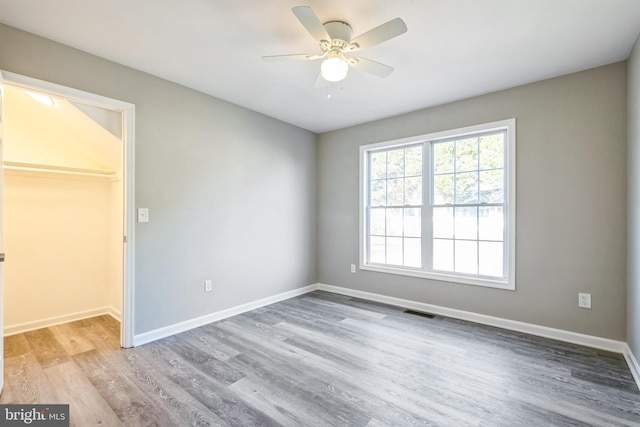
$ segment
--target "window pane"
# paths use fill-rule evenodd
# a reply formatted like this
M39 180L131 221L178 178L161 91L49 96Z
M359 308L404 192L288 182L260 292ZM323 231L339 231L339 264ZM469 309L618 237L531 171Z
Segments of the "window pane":
M456 172L461 172L477 170L478 166L478 138L468 138L466 139L456 141Z
M488 203L502 203L504 199L504 172L501 168L497 170L483 171L479 172L480 180L480 201Z
M455 239L467 239L476 240L478 237L478 230L477 225L478 221L477 214L477 207L464 207L462 208L455 208Z
M421 176L423 167L422 164L422 145L417 146L405 149L405 176Z
M453 271L453 241L449 240L433 239L433 258L432 266L433 270L446 271Z
M434 176L433 181L433 203L437 205L448 204L452 204L454 196L454 176L456 175L450 174L445 175L440 175Z
M406 178L404 183L405 197L404 203L408 205L422 205L422 177L416 177L414 178Z
M370 167L369 194L370 205L368 218L369 254L368 262L374 263L422 268L422 254L421 239L423 226L422 221L422 208L403 208L407 205L421 206L423 202L422 172L423 168L422 160L423 144L405 148L398 148L369 154Z
M433 238L454 238L454 221L453 208L449 207L445 207L441 208L433 208Z
M479 242L479 256L480 254L479 263L479 274L486 276L503 277L503 244L496 242Z
M386 264L401 265L403 264L403 239L394 237L387 237L387 257Z
M500 132L500 133L484 136L480 138L480 169L487 169L504 168L504 133Z
M370 209L370 216L369 220L370 224L370 231L369 231L371 235L385 235L385 209Z
M399 208L394 209L386 209L386 236L402 236L403 232L403 209Z
M370 237L370 249L369 262L374 263L381 263L381 264L385 263L385 237Z
M504 237L504 222L503 207L479 207L479 231L478 236L480 240L495 240L502 241Z
M470 173L461 173L456 175L456 191L455 204L478 203L478 172L472 172Z
M387 151L387 177L400 177L404 176L404 148L399 149Z
M371 182L370 189L371 193L370 198L371 196L370 206L382 206L386 205L386 180L377 180Z
M415 237L421 237L421 230L422 226L421 221L421 209L417 208L408 208L404 210L404 236Z
M478 274L478 252L477 254L478 244L474 241L463 241L455 240L455 271L460 273L473 274Z
M422 267L421 244L421 239L415 238L404 238L404 265L410 267L414 267L418 268Z
M386 177L386 152L379 152L375 153L370 153L370 179L382 179Z
M387 206L399 206L404 205L404 181L403 177L398 179L391 179L387 180Z
M455 159L454 152L454 141L447 141L449 142L435 143L433 145L433 168L435 174L450 173L454 172Z

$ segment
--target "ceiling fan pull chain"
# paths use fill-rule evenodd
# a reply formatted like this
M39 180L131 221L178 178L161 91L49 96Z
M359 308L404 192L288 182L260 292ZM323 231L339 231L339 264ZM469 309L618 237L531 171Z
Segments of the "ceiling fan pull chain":
M333 83L331 82L329 82L328 89L328 93L326 98L329 100L333 98L332 91ZM338 91L341 92L342 92L343 88L342 84L338 87Z

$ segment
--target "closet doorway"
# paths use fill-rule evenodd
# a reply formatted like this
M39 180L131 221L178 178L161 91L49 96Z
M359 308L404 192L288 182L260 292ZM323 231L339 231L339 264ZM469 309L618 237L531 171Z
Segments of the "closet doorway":
M133 201L134 105L81 91L2 71L2 144L4 244L7 260L4 264L4 295L3 310L5 335L104 314L109 314L121 322L120 339L122 347L133 347Z

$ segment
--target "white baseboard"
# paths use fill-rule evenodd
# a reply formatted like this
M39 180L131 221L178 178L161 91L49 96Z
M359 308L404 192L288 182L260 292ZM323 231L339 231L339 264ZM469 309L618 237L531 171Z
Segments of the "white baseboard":
M110 315L112 317L119 322L121 322L121 317L122 319L121 312L121 311L112 306L108 306L110 307L107 307L108 312L106 314Z
M625 343L625 349L623 354L638 387L640 389L640 366L630 347Z
M100 308L92 309L64 315L51 317L18 324L4 326L4 336L9 336L43 328L93 317L107 314L120 319L113 314L120 313L112 307L102 307Z
M472 322L487 325L567 342L610 351L625 354L625 349L629 347L625 342L587 335L538 325L491 316L408 300L335 286L323 284L318 284L318 289L331 292L397 306Z
M425 303L393 297L336 286L319 283L290 291L238 306L216 312L203 316L136 335L134 339L134 345L140 345L160 339L210 323L228 318L236 315L317 290L321 290L416 310L501 328L595 348L633 356L625 342L578 333L512 320Z
M317 285L313 284L252 302L212 313L196 318L143 333L134 336L134 346L138 346L195 328L253 310L311 292L318 289Z

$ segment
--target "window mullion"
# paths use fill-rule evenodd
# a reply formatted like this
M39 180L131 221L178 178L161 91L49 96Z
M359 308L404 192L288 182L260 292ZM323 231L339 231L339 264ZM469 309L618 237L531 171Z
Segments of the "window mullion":
M433 239L433 233L432 226L433 222L432 195L432 149L432 144L428 141L424 141L422 149L422 178L423 184L422 193L423 205L421 217L422 227L421 231L422 239L422 265L424 270L431 271L432 267Z

